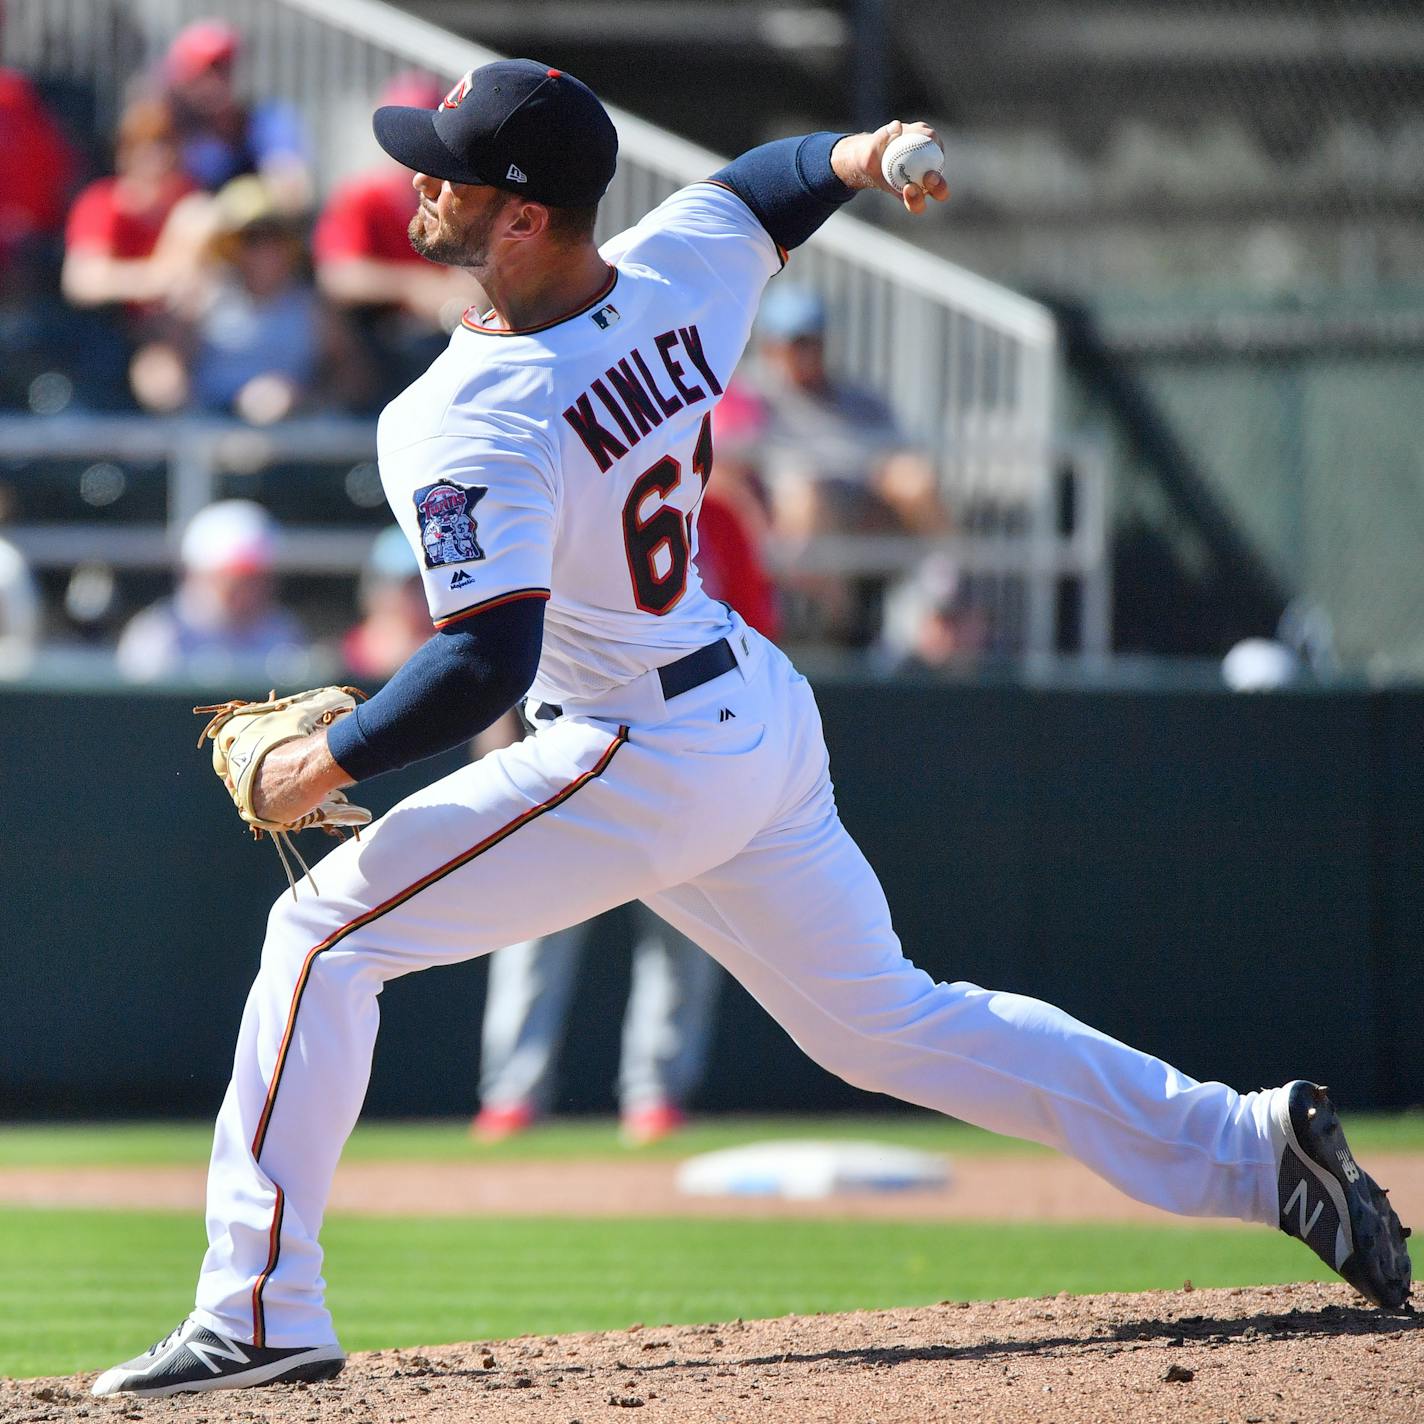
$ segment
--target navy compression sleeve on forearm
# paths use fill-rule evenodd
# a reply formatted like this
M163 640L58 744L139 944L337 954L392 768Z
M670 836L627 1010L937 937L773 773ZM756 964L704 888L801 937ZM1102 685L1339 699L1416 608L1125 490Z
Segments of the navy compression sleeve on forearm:
M712 175L712 180L731 188L752 209L775 243L787 251L806 241L855 191L841 182L830 165L831 151L843 133L819 132L805 136L778 140L748 151Z
M537 669L542 639L543 599L525 598L493 608L435 636L415 652L376 695L333 724L328 734L328 748L338 765L357 782L410 764L467 741L513 706L527 690Z

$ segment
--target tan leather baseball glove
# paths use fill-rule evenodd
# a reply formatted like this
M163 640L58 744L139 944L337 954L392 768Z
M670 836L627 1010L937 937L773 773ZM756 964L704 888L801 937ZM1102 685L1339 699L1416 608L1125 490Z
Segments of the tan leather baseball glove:
M311 873L289 837L294 832L315 826L339 838L347 828L354 833L372 819L370 810L351 804L341 790L332 790L320 804L293 823L272 822L257 815L253 802L256 775L264 758L275 746L305 736L353 711L364 694L354 687L326 686L279 698L273 692L266 701L231 700L225 703L194 708L195 714L211 716L196 745L212 740L214 770L232 797L242 820L251 828L255 840L270 834L295 896L295 880L285 852L289 849L309 878Z

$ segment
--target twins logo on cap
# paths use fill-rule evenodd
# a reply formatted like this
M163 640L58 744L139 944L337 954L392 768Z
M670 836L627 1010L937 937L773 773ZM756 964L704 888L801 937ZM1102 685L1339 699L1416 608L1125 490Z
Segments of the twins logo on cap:
M449 91L438 107L442 111L450 110L456 108L470 91L473 85L473 70L465 74Z

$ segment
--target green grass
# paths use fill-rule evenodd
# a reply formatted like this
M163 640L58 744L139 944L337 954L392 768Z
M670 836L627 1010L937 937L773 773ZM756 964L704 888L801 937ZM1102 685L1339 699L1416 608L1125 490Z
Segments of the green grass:
M868 1137L878 1141L965 1155L1036 1152L1042 1149L927 1113L874 1116L790 1117L737 1116L696 1119L683 1133L635 1153L640 1158L675 1159L749 1142L782 1138ZM603 1118L554 1120L505 1143L490 1148L471 1141L465 1120L376 1121L358 1126L346 1149L345 1160L478 1161L625 1159L634 1154L620 1144L615 1120ZM209 1122L167 1123L38 1124L0 1126L0 1166L161 1165L206 1163L213 1130Z
M927 1113L801 1117L730 1117L697 1119L684 1133L638 1152L639 1157L671 1159L754 1141L778 1138L859 1137L963 1156L1038 1152L1042 1149ZM561 1160L628 1157L609 1118L558 1119L497 1147L483 1147L470 1141L464 1120L378 1121L358 1126L347 1147L346 1160L472 1161ZM0 1167L19 1166L201 1164L208 1158L212 1128L209 1122L168 1123L41 1124L0 1126ZM1424 1151L1424 1112L1389 1114L1351 1114L1347 1124L1351 1145L1361 1157L1377 1151Z
M1274 1233L1241 1229L675 1219L598 1221L551 1219L413 1220L335 1217L324 1228L331 1304L348 1350L652 1324L923 1304L941 1300L1177 1287L1188 1276L1200 1287L1332 1278L1302 1247ZM23 1377L99 1368L135 1354L170 1329L187 1311L202 1247L201 1226L195 1215L2 1209L0 1221L0 1374Z

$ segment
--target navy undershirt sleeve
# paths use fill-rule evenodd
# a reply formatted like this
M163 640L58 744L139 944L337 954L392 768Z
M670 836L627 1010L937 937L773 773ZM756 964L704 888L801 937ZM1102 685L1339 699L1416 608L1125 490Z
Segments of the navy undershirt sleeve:
M836 142L847 135L837 132L822 132L778 140L748 151L712 175L713 180L731 188L752 209L775 243L787 251L803 243L842 205L856 192L842 183L831 168L830 157Z
M544 600L526 597L486 611L434 636L415 652L376 695L333 724L328 734L328 747L337 764L357 782L437 754L473 737L517 703L532 683L541 653Z

